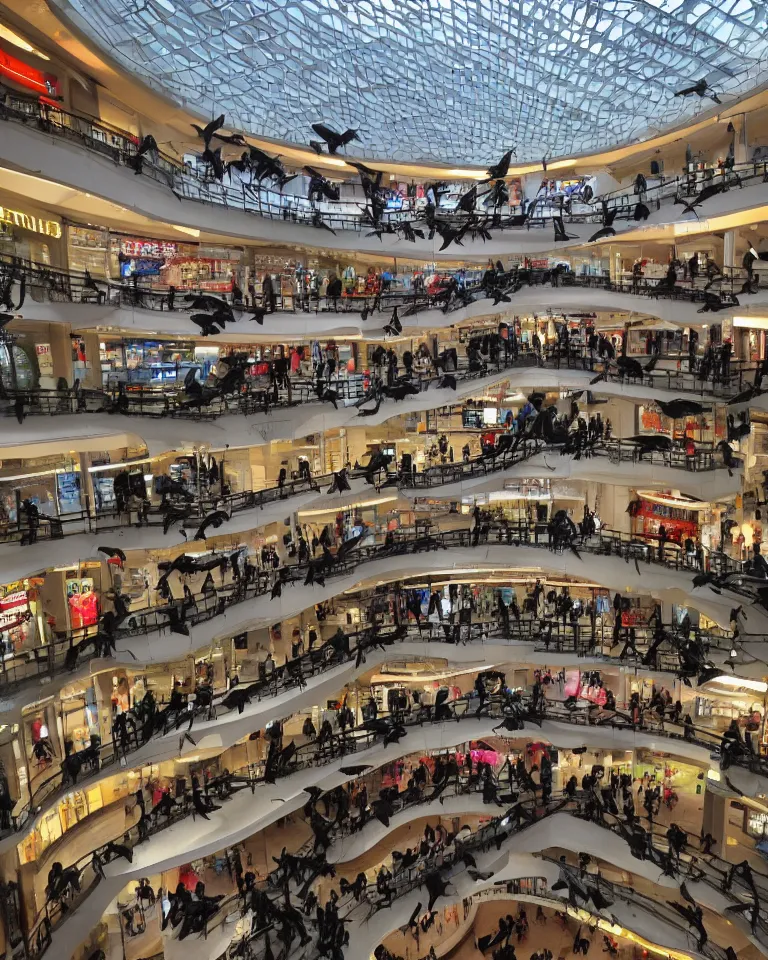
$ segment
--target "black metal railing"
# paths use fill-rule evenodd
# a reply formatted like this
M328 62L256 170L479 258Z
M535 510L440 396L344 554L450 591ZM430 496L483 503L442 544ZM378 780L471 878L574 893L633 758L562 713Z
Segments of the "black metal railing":
M119 837L78 859L71 868L76 872L77 884L72 887L71 895L49 900L29 937L30 956L36 960L52 945L54 931L103 878L103 865L126 855L125 851L195 813L195 796L190 791L172 801L169 807L142 816L136 825L120 833ZM384 741L387 731L360 728L304 744L291 751L278 751L280 757L269 774L266 769L269 761L203 782L200 797L225 802L236 791L247 787L254 791L258 782L288 776L301 769L324 765L333 760L353 754ZM536 810L534 817L504 815L483 826L464 843L456 854L482 849L489 840L496 845L503 839L546 816L562 811L574 801L565 796L552 799ZM398 877L385 896L373 884L366 892L366 904L373 912L420 886L430 865L429 859L420 865L426 869ZM398 715L395 722L406 728L411 725L473 718L477 715L470 697L464 697L447 705L448 716L438 714L429 718ZM511 711L524 719L540 722L543 715L533 714L518 697L492 696L486 706L486 715L502 720ZM598 821L604 826L612 826L602 812ZM724 960L724 952L707 953L710 957ZM584 815L584 808L576 801L578 815ZM574 723L574 714L568 714L564 718ZM655 909L659 908L657 901L649 900ZM621 825L617 818L615 824L619 833ZM461 789L461 781L457 778L456 789ZM768 886L768 876L760 879Z
M526 231L551 226L553 217L562 217L568 224L602 222L602 202L615 220L633 222L638 201L655 208L694 196L706 185L721 184L728 190L766 181L768 165L756 161L660 179L639 192L631 185L588 202L540 193L527 207L506 204L492 210L478 203L472 214L486 218L495 212L494 229ZM371 231L370 220L365 217L365 197L316 202L270 189L260 182L246 185L215 179L205 163L184 163L161 152L157 156L144 158L143 174L170 188L179 200L207 203L238 210L264 218L312 225L318 212L324 224L334 230ZM43 102L8 93L0 107L0 119L33 126L45 134L74 143L110 160L118 166L129 166L135 161L138 137L94 118L73 114ZM386 212L381 216L384 229L396 229L401 223L424 219L424 212L415 201L404 200L402 210ZM457 226L467 221L467 214L444 208L440 212L440 219ZM529 215L522 225L518 219L524 211Z
M330 579L353 574L367 563L383 559L475 546L503 546L513 550L525 546L561 551L568 548L562 544L550 544L548 524L532 521L505 523L487 522L475 531L466 528L434 533L398 533L367 546L359 545L351 551L334 555L318 569L318 560L288 564L276 571L252 568L252 579L226 582L211 592L199 592L180 600L131 610L113 637L118 641L153 633L164 633L182 618L191 627L207 622L244 603L270 594L277 579L284 589L304 581L311 571ZM720 576L742 577L745 564L722 553L704 554L704 569L674 541L656 542L650 537L641 538L603 528L595 536L577 538L576 545L580 554L616 557L628 563L632 561L695 575L700 572L712 572ZM22 682L59 673L77 663L97 656L95 640L98 629L94 626L79 629L3 662L0 666L0 691L11 689ZM734 582L730 587L738 590L740 583Z

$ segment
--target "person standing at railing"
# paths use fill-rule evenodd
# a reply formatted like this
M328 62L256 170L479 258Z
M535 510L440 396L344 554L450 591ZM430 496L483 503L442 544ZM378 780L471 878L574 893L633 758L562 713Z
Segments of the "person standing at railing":
M730 378L730 367L732 352L732 346L730 340L726 339L723 343L720 352L720 375L721 379L725 384Z
M262 292L263 306L267 313L274 313L276 309L276 296L271 275L267 272L264 277L262 285Z

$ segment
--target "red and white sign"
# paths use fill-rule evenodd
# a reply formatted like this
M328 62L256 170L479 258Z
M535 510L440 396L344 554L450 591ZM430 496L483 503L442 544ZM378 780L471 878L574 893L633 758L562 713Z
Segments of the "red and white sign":
M39 369L41 375L49 375L53 373L53 358L50 344L44 343L40 343L35 346Z
M0 599L0 611L4 611L28 604L28 592L23 590L11 593Z
M120 242L120 252L127 257L165 260L176 256L178 249L177 244L171 242L145 239L123 238Z

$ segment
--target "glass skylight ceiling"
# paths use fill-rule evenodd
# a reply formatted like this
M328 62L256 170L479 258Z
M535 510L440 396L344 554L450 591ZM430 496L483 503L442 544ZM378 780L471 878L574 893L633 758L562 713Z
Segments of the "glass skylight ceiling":
M375 158L486 164L514 145L518 161L582 152L641 138L713 106L711 99L675 98L673 92L705 78L723 102L765 80L768 0L588 0L241 0L64 0L62 7L81 16L81 26L128 69L198 113L226 113L228 125L253 133L303 144L315 138L309 124L320 121L338 130L357 127L362 142L351 145L350 153Z

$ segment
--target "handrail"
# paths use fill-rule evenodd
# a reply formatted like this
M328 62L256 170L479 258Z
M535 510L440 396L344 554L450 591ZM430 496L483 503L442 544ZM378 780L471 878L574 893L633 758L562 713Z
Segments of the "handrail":
M323 201L319 203L297 196L287 196L260 183L235 186L212 178L207 165L188 165L159 152L157 158L145 156L142 173L171 189L179 199L220 205L269 219L289 220L313 226L316 213L322 214L323 222L335 230L371 231L370 221L364 215L364 200ZM638 200L650 202L658 209L665 203L693 196L705 186L721 182L726 189L763 181L768 175L768 165L764 162L750 162L704 171L701 177L691 173L649 186L636 194L634 184L586 203L561 197L538 196L527 209L530 216L521 224L518 218L526 208L508 204L491 211L478 202L471 215L487 218L495 212L493 229L526 231L551 225L552 218L562 216L567 223L602 223L602 201L617 220L635 221ZM130 166L134 163L138 144L134 135L97 120L67 112L46 102L28 99L8 92L0 106L0 119L26 124L32 121L43 133L71 141L113 161L117 166ZM412 202L404 201L403 210L382 214L383 227L395 230L404 222L423 219L424 214ZM468 222L468 215L443 209L440 218L457 225Z
M172 294L170 287L162 290L148 286L138 277L128 283L87 275L83 272L55 267L7 254L0 254L0 275L15 272L26 276L27 296L38 302L69 302L183 313L190 313L188 303L181 294L186 292L204 294L205 290L184 288ZM388 312L397 307L402 318L432 309L453 313L480 299L494 297L494 292L477 283L466 283L462 289L445 286L432 293L391 290L359 295L342 294L339 298L319 294L293 295L291 308L285 308L281 299L273 304L262 304L266 309L275 313L361 313L365 317ZM666 280L641 277L628 281L613 281L607 276L564 274L557 281L564 287L598 289L650 299L664 299L703 305L710 293L717 293L725 305L738 305L738 298L748 274L744 268L727 267L711 281L706 278L669 285ZM551 280L551 270L544 268L514 267L510 273L496 280L510 287L540 285ZM231 302L241 317L246 317L255 303L248 297L245 302Z
M277 578L285 586L305 581L306 576L321 572L314 560L287 564L277 571L252 570L253 577L247 583L241 578L210 592L200 592L182 600L131 610L115 634L115 639L125 639L150 633L164 633L179 617L191 625L207 622L239 604L271 593ZM360 566L380 559L463 547L495 545L516 549L521 545L543 549L552 549L546 524L530 523L484 524L477 532L466 528L443 532L408 535L396 534L367 546L359 546L322 567L322 576L334 578L351 574ZM33 649L34 659L4 662L0 675L0 690L9 689L23 680L44 675L52 676L63 669L71 668L81 659L97 657L96 627L86 627L69 633L64 639ZM615 556L627 562L635 561L693 574L701 571L676 544L669 542L663 545L602 528L596 535L577 541L578 551L595 555ZM710 570L724 576L743 574L744 564L723 554L704 556L705 572ZM740 585L734 582L729 588L739 591Z
M484 455L465 461L433 465L419 472L385 472L379 484L402 489L428 489L487 476L504 471L550 449L538 441L521 438L515 449ZM88 508L55 517L40 514L32 528L19 511L15 525L0 532L0 544L17 543L23 546L39 542L133 526L135 522L131 515L139 510L128 505L123 511L112 508L93 510ZM189 516L182 521L188 524L200 522L211 509L220 509L232 515L290 499L328 485L334 480L332 473L313 477L300 477L254 491L242 491L197 499L196 492L190 489ZM630 462L658 464L670 469L698 473L727 468L716 458L714 443L698 442L694 453L687 453L683 447L666 451L648 451L627 440L611 438L594 442L588 451L592 458L606 458L612 463ZM163 528L166 533L166 510L163 503L150 503L140 523L147 527ZM228 533L225 526L221 535Z
M435 638L427 636L427 643L484 643L489 640L513 643L533 642L535 652L572 653L579 658L592 655L604 662L676 673L680 667L679 658L666 642L654 652L650 664L645 659L653 641L653 631L637 628L634 654L628 650L624 657L612 657L604 653L606 638L593 624L589 629L577 624L550 623L548 631L542 632L540 624L533 620L510 621L509 628L496 620L465 625L445 625ZM141 718L130 713L124 736L82 750L81 760L85 774L77 782L82 786L118 761L125 763L154 736L166 735L171 728L191 730L197 718L218 719L222 709L228 712L239 708L226 702L237 687L212 695L210 702L187 704L177 713L161 711L163 723L147 731ZM245 686L239 692L243 702L253 702L304 687L308 680L347 662L360 661L365 651L382 642L382 637L372 629L364 629L348 635L349 650L338 649L331 640L276 669L273 675ZM26 829L33 811L36 815L48 807L62 791L70 790L74 784L63 766L35 787L29 800L14 816L12 826L0 836ZM666 736L719 750L721 734L706 728L689 727L682 733L663 729L655 718L641 713L639 729L654 729ZM560 712L569 722L620 725L631 722L625 714L594 719L577 711ZM424 640L421 625L407 625L383 641L387 644ZM701 639L707 650L717 649L726 654L731 648L731 639L704 632ZM768 773L768 760L744 755L736 759L738 765L758 764L759 769ZM672 639L677 636L674 627L666 630Z
M283 777L308 766L322 765L333 759L355 753L384 741L387 731L362 727L345 733L311 741L289 752L285 764L281 759L286 753L281 751L269 775L266 764L260 763L256 774L225 774L202 786L202 795L207 796L210 791L217 799L226 800L237 790L247 787L254 791L257 784L264 781L273 782L275 777ZM103 865L125 855L121 847L129 849L160 831L194 813L193 797L189 791L181 800L174 801L168 815L160 813L153 822L145 817L135 826L121 833L119 837L77 860L73 866L81 875L88 871L87 890L80 881L81 894L78 900L82 900L99 881L103 872ZM49 901L42 916L38 920L29 939L39 945L31 954L32 960L37 960L52 942L52 933L69 911L62 911L60 901ZM522 817L509 817L505 814L483 827L461 847L464 852L482 847L487 837L497 840L502 829L508 836L522 826ZM527 709L520 698L494 695L487 700L488 715L502 719L510 713L538 723L543 718ZM434 716L427 722L439 722L474 717L475 713L470 710L471 701L465 697L447 704L448 715ZM424 878L421 874L416 880L409 877L394 883L389 903L395 896L401 896L420 885ZM397 717L393 722L404 727L424 725L425 717ZM545 808L550 812L558 812L570 801L559 798ZM369 902L373 910L384 904ZM168 816L164 823L160 821L160 816Z

